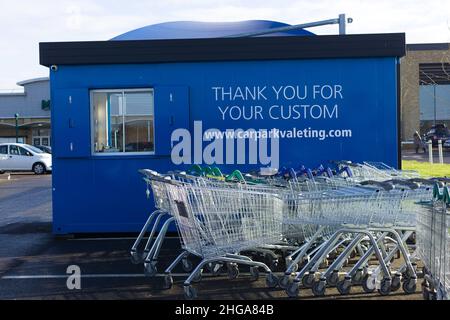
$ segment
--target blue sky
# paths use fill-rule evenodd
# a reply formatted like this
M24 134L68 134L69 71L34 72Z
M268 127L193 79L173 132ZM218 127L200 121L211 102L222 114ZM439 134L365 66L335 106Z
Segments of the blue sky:
M308 0L268 0L262 1L250 0L246 1L240 0L146 0L108 0L21 0L17 1L0 0L0 89L16 88L16 82L34 77L47 76L49 70L39 65L38 43L42 41L63 41L106 40L124 32L147 25L161 22L183 20L208 21L235 21L255 19L275 20L288 23L295 24L337 17L339 13L345 13L355 21L348 26L348 33L373 33L406 32L407 43L442 42L450 42L450 0L388 0ZM317 34L330 34L337 33L337 25L310 29Z

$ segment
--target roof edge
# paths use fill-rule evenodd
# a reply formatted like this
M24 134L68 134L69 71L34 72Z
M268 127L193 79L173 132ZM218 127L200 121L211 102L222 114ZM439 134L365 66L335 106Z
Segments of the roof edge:
M415 43L411 44L406 44L407 51L434 51L449 50L450 48L450 43Z
M401 57L405 55L405 33L385 33L379 34L323 35L311 37L300 36L270 37L209 38L193 39L102 41L68 42L46 42L40 43L40 64L45 66L56 65L120 64L158 63L224 61L267 60L340 58L387 57Z
M29 84L38 82L49 81L49 77L38 77L40 78L36 78L25 80L18 82L17 83L18 86L24 86Z
M22 96L26 96L26 93L24 92L0 92L0 96L3 97L7 97Z

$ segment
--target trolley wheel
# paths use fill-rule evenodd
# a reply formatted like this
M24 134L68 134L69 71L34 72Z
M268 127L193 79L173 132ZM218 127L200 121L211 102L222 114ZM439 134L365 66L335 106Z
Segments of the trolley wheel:
M417 280L413 278L409 278L403 282L402 287L403 291L407 294L412 294L416 292L417 286Z
M333 270L333 272L327 277L326 282L328 285L332 286L336 286L339 280L339 275L337 270Z
M349 259L347 259L349 258L345 259L342 266L345 267L347 267L349 264Z
M428 300L437 300L437 293L433 291L430 291L429 296L430 294L430 299Z
M264 256L264 260L266 264L266 266L267 264L272 271L276 266L277 268L278 263L278 259L277 259L276 255L268 253L265 253Z
M403 277L406 278L416 278L416 273L414 269L414 267L412 270L408 268L403 274Z
M173 277L169 274L168 274L164 276L163 281L163 288L169 290L167 289L171 289L173 285Z
M430 292L429 288L425 287L423 287L422 290L422 295L424 300L430 300Z
M380 287L378 290L379 294L383 295L384 296L389 295L391 292L391 280L389 279L383 279L382 281L381 279Z
M190 300L196 299L197 297L197 292L195 288L190 285L188 286L184 286L184 295L185 299Z
M192 278L192 282L198 283L199 282L203 279L202 278L203 269L200 269L195 275L193 279Z
M313 274L307 274L303 276L302 281L303 286L307 288L311 288L313 284L315 279L315 275Z
M257 281L259 278L259 271L258 267L254 266L255 267L250 267L251 282L252 281Z
M182 267L185 272L191 272L193 268L193 265L191 261L186 258L185 258L183 259L182 260Z
M228 278L231 280L236 279L239 275L239 269L237 265L235 264L229 264L227 270L228 268Z
M343 279L338 282L336 286L338 291L341 295L347 295L350 293L352 285L350 280L348 279Z
M375 290L375 279L374 279L368 274L367 274L363 277L362 282L362 287L365 293L373 293Z
M267 274L266 279L266 283L267 287L271 288L275 288L278 284L278 278L271 272Z
M306 256L308 257L305 257L302 259L301 260L298 264L300 268L301 268L305 267L310 260L310 257Z
M143 262L143 258L137 251L133 251L131 252L130 253L130 259L133 265L134 264L139 264Z
M332 252L328 255L327 260L333 261L334 260L338 257L340 253L339 250L336 250Z
M297 298L299 295L300 288L299 287L299 282L295 281L291 283L290 284L286 290L287 295L291 298Z
M213 275L215 276L219 276L221 272L222 264L213 262L215 263L209 263L206 265L206 269Z
M144 271L145 275L150 277L154 276L157 272L157 267L151 262L145 262L144 265Z
M289 275L285 275L280 279L279 284L279 286L283 289L287 289L290 284L291 280L291 279Z
M312 287L312 291L315 297L316 296L323 296L325 295L326 287L326 281L321 279L315 282L314 283Z
M277 269L279 265L279 261L280 260L277 259L273 260L269 266L272 271L273 269L273 271Z
M391 287L391 291L394 292L399 290L402 285L401 282L401 277L400 275L396 275L392 278Z
M329 265L329 263L327 259L324 259L320 265L319 268L324 269L328 267Z
M353 275L351 280L352 282L352 284L361 284L362 280L363 282L364 275L364 271L362 270L357 270Z

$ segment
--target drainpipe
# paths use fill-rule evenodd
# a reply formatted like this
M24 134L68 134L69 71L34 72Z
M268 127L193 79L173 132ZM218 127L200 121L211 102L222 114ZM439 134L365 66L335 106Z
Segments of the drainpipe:
M19 130L18 126L18 122L19 114L17 113L14 115L15 119L15 127L16 139L16 143L18 143L18 130L19 132L18 128Z

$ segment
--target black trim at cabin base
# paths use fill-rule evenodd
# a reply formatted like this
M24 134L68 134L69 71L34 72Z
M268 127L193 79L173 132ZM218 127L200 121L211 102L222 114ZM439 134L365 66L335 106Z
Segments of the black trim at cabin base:
M318 59L323 58L354 58L377 57L401 57L405 55L405 33L390 33L385 34L330 35L316 36L251 37L229 38L183 39L157 40L111 41L67 42L40 43L40 64L45 66L58 65L120 64L166 63L175 62L239 61L260 60Z

